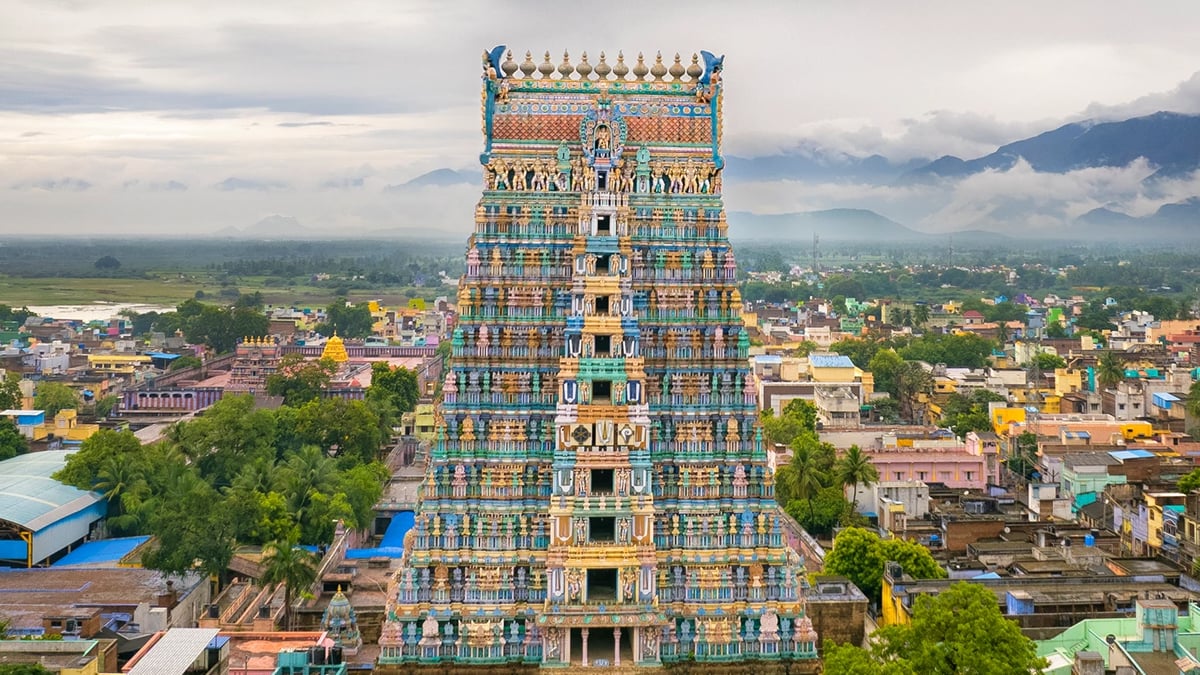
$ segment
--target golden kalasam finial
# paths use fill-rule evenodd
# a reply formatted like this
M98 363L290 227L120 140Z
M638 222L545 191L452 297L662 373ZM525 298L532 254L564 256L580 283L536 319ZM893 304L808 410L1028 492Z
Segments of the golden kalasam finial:
M501 69L505 77L512 77L518 68L518 64L513 59L513 54L511 50L507 50L506 59L501 66Z
M593 70L591 65L589 63L587 53L585 50L581 55L581 62L577 65L575 71L580 74L580 79L588 79Z
M680 81L686 71L681 62L681 56L677 51L674 56L674 63L669 67L669 72L673 80Z
M703 73L703 67L698 62L699 58L698 54L694 53L693 52L691 64L687 67L687 74L692 81L698 80Z
M613 69L607 64L605 52L601 51L600 54L600 59L598 64L596 65L595 70L596 75L602 80L606 80Z
M527 50L524 61L519 68L525 78L530 78L537 69L536 65L532 60L531 51Z
M623 51L619 51L617 63L612 72L618 80L624 80L629 72L629 67L624 62Z
M547 50L544 55L544 62L538 66L538 71L541 75L542 79L548 79L555 70L555 68L550 59L550 52Z
M569 79L571 74L575 71L575 67L570 63L568 51L564 50L563 61L557 69L561 76L561 79Z
M668 71L667 67L663 64L661 50L656 55L656 59L655 63L651 69L651 73L654 77L656 81L663 81Z
M649 70L645 63L643 54L639 51L637 58L637 62L632 71L636 80L643 81Z

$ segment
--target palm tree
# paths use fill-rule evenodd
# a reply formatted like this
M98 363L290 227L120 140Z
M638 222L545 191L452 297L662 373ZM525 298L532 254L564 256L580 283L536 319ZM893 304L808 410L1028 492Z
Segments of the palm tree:
M806 442L809 437L801 434L792 445L793 453L789 463L793 493L796 498L806 499L810 508L810 521L814 516L813 497L824 487L825 477L820 468L819 460L812 443Z
M1099 359L1097 363L1096 372L1099 383L1104 389L1114 387L1125 378L1125 362L1118 353L1112 350L1107 350Z
M928 322L930 317L930 311L928 305L923 303L915 305L913 309L912 318L914 325L919 327L922 326Z
M913 361L906 361L894 374L898 396L900 400L902 418L911 422L917 422L914 418L916 400L922 394L927 394L932 390L933 382L932 375L922 367L920 363Z
M856 512L857 502L857 485L861 484L868 487L879 480L878 470L871 464L871 458L861 451L857 445L851 445L845 454L836 463L834 467L835 479L842 485L844 490L848 487L852 493L850 513Z
M317 562L313 554L297 546L293 540L285 542L273 542L264 546L264 555L262 559L263 573L259 581L264 586L279 584L284 584L284 598L285 606L284 625L291 630L292 606L294 594L297 588L308 588L315 582L317 573L316 566Z
M141 467L118 457L108 457L99 468L93 486L94 490L103 494L109 505L108 523L116 532L126 532L135 530L140 520L138 508L148 493L148 486L144 478Z

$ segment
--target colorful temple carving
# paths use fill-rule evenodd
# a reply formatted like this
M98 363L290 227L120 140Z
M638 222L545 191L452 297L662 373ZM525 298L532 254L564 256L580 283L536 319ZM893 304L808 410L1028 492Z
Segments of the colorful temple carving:
M532 666L659 666L679 662L733 662L752 659L816 662L816 635L805 613L803 565L782 532L761 432L721 194L723 159L720 152L723 60L703 51L690 65L617 61L543 62L504 60L502 47L483 55L484 186L458 297L459 314L434 447L402 566L393 578L378 664L526 664Z

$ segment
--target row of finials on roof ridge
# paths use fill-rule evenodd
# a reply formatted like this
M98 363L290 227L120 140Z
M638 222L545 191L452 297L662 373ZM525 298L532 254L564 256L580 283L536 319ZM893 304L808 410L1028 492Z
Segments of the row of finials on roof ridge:
M646 81L647 75L651 75L654 81L698 82L707 70L700 62L700 56L693 53L690 66L683 66L679 52L675 54L673 64L668 67L663 61L662 53L658 51L653 66L647 66L643 54L638 54L636 63L631 69L625 62L623 53L619 51L616 65L610 65L604 52L600 53L599 62L592 66L586 52L582 53L580 63L572 65L568 52L564 52L562 62L556 67L551 61L550 51L545 51L543 63L537 64L533 61L531 52L527 51L523 62L518 65L509 49L504 61L498 64L499 71L507 78L542 79L572 79L572 75L577 74L579 79L596 80L627 80L631 72L635 81ZM496 66L488 52L483 53L483 63L485 71L494 70Z

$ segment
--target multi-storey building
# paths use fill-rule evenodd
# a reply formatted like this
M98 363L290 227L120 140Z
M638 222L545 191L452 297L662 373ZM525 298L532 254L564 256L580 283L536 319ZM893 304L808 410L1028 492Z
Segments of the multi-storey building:
M758 409L721 195L721 60L706 53L688 66L656 64L580 60L580 64L504 60L500 47L483 58L484 186L458 297L459 321L422 497L401 567L393 581L378 665L523 663L533 666L654 666L679 661L794 660L792 672L816 667L815 634L805 612L801 561L785 542L757 417Z

